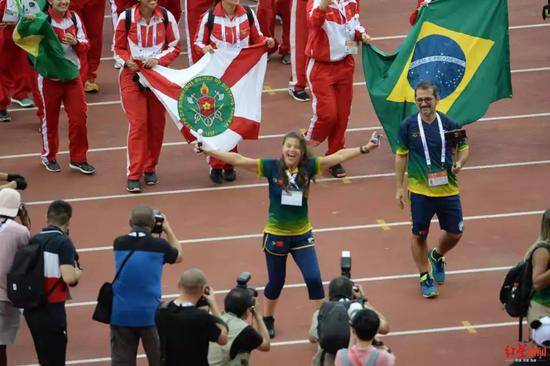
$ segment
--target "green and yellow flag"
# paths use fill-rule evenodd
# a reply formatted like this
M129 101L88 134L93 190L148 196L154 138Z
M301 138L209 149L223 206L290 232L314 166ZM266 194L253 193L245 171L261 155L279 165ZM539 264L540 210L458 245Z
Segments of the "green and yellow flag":
M363 64L366 83L374 108L394 151L396 146L397 134L401 121L418 110L414 102L414 88L420 81L428 80L437 85L441 99L437 110L447 114L461 125L476 121L483 116L492 102L512 96L510 65L507 0L432 0L428 7L422 9L418 21L396 52L389 55L370 45L363 45Z
M19 9L20 19L15 28L13 35L14 42L27 53L36 71L44 77L64 81L73 80L79 76L79 66L65 58L63 49L61 43L51 26L48 20L48 16L42 11L36 11L32 12L34 19L28 19L21 15L28 14L27 7L28 1L24 2L18 0L17 4ZM32 0L37 9L44 9L44 0Z

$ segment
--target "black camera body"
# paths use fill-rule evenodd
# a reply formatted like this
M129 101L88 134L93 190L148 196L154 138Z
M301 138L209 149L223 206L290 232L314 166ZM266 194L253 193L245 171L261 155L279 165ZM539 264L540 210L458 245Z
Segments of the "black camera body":
M349 251L342 251L340 263L341 269L341 275L348 278L349 279L351 279L351 264L352 266L351 259L351 255Z
M466 138L466 131L462 129L454 129L456 130L447 131L446 130L444 135L446 141L450 141L453 145L456 145Z
M241 273L240 273L236 280L237 284L236 288L241 288L246 290L249 293L250 297L250 306L254 306L254 298L257 298L258 294L257 290L255 288L251 287L248 286L248 282L250 281L251 277L251 276L250 272L243 272Z
M154 225L151 231L151 233L157 234L161 234L163 231L163 225L165 218L163 214L159 211L157 210L153 210L154 218Z

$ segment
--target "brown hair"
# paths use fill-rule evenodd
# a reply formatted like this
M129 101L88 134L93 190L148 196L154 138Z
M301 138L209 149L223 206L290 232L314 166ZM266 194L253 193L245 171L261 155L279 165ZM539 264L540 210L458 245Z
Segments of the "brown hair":
M543 214L541 221L541 227L539 236L535 242L531 246L527 252L526 256L525 257L527 258L533 250L538 244L545 243L550 245L550 209L547 209Z
M297 166L298 170L296 182L300 189L303 191L304 197L308 197L309 187L309 181L311 180L315 181L314 176L310 176L308 172L307 165L308 159L314 156L308 147L304 135L300 132L292 131L284 135L282 144L283 146L287 139L292 138L299 140L299 147L301 155L300 160ZM283 157L281 157L279 167L279 175L283 182L282 186L285 191L289 191L289 180L286 171L288 168L285 163Z

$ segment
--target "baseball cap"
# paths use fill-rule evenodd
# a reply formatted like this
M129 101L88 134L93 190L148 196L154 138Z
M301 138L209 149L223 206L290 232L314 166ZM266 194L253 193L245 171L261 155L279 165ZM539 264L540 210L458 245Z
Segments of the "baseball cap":
M0 215L10 217L16 217L20 207L21 203L21 197L19 193L15 189L9 188L4 189L0 190Z
M542 347L550 347L550 316L545 316L541 318L530 323L532 330L532 338L535 343Z

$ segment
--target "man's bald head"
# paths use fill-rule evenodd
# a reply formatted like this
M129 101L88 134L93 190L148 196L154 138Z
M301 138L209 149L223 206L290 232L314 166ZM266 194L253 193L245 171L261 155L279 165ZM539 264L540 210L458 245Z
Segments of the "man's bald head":
M203 293L203 287L206 283L206 278L204 274L200 269L196 268L192 268L183 272L179 281L179 285L180 289L182 289L184 293L191 295L197 295Z
M130 223L132 226L136 226L147 229L151 230L153 227L155 222L154 217L153 209L151 207L144 205L138 205L132 209Z

